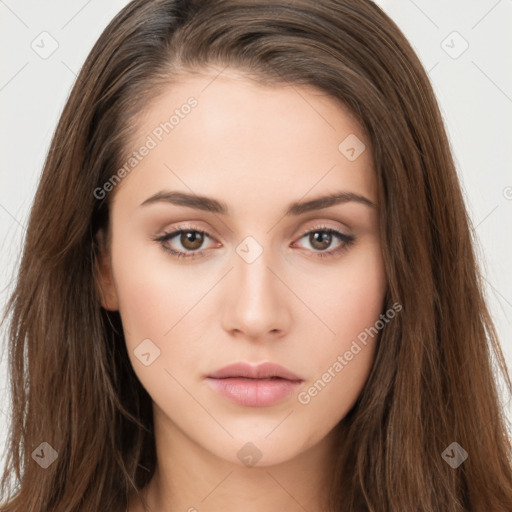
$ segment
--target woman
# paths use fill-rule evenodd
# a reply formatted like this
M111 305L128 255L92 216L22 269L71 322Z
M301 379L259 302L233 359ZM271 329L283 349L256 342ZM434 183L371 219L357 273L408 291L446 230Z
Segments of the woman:
M17 286L9 304L13 414L3 486L3 511L321 510L326 511L507 511L512 509L510 442L499 400L492 357L510 389L510 379L483 297L467 216L442 119L425 71L398 27L371 1L270 2L137 0L127 5L105 30L85 62L55 132L31 214ZM15 492L6 492L12 474L18 480Z

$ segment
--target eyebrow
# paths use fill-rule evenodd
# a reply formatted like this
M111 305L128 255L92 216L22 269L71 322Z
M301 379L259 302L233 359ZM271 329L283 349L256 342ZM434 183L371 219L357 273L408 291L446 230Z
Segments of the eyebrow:
M210 197L175 191L160 191L145 200L140 206L145 206L159 202L170 203L179 206L183 206L217 214L225 215L229 215L229 209L226 203ZM305 201L300 201L292 202L285 211L285 216L297 216L312 211L318 210L345 203L354 202L362 204L369 207L375 208L376 204L364 196L350 192L339 192L322 196Z

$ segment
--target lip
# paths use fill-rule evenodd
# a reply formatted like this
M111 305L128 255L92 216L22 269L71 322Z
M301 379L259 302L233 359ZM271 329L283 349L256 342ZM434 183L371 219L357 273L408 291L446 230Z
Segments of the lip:
M275 377L278 377L292 381L302 381L303 379L286 368L278 364L270 362L266 362L255 365L244 362L237 362L228 365L208 375L209 378L223 378L242 377L254 379L263 379Z
M275 363L267 362L255 365L243 362L238 362L226 366L208 375L206 379L212 389L229 400L240 405L252 407L264 407L276 404L294 392L304 379L282 366Z

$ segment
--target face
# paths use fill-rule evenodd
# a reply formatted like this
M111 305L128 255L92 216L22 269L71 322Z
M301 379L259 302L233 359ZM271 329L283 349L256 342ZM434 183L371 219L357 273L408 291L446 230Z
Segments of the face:
M143 112L129 150L137 152L113 193L110 214L109 237L100 277L105 308L120 311L129 356L136 375L153 400L155 430L171 440L183 439L200 451L237 464L247 464L251 457L263 466L287 461L322 443L351 408L363 388L373 361L377 337L367 336L383 312L386 281L379 238L376 182L369 141L353 117L334 100L315 88L300 86L261 86L231 70L185 78L173 84ZM338 195L338 202L320 202L319 197ZM223 373L218 371L234 363L246 363Z

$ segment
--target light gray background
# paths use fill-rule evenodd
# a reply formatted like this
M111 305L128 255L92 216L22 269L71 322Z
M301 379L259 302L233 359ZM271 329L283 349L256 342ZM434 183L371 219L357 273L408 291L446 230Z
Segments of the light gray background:
M497 326L509 367L512 367L512 276L509 271L512 252L512 171L512 0L435 0L378 0L378 4L394 19L417 51L433 83L444 117L470 213L480 242L479 251L487 286L490 309ZM129 2L122 0L101 1L97 0L72 1L0 0L0 98L2 109L0 128L0 244L0 303L2 311L13 286L13 276L19 260L26 222L46 153L60 114L78 71L100 33L119 10ZM4 446L9 411L5 332L1 333L0 392L0 446ZM43 55L52 49L52 45L59 45L51 55ZM512 418L507 395L507 414Z

